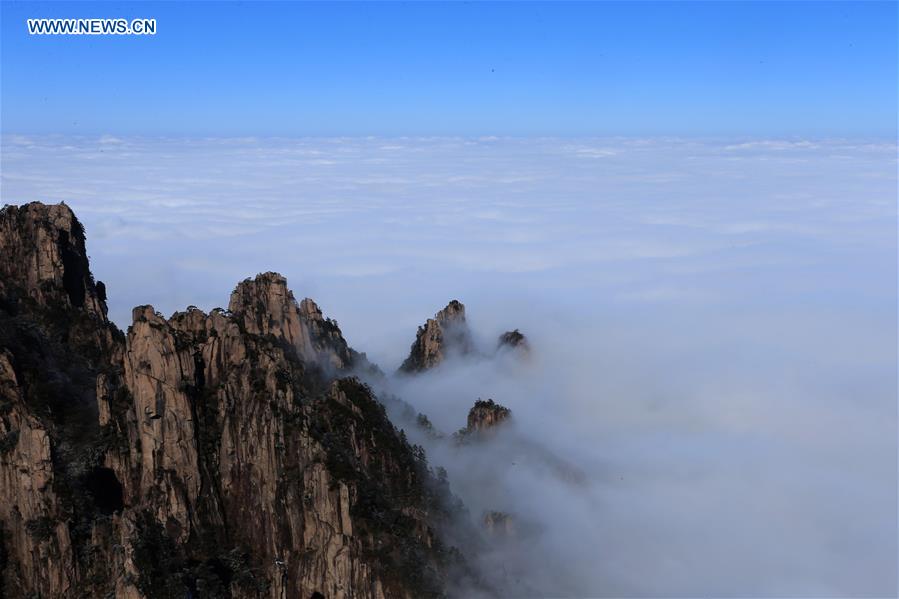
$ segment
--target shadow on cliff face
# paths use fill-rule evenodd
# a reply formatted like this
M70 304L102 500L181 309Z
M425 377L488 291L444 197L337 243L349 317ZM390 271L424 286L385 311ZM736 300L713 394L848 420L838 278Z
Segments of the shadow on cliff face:
M526 362L512 356L451 358L428 372L390 379L391 390L429 418L430 428L392 414L412 442L425 446L430 463L447 470L452 490L461 497L488 544L480 559L483 572L510 596L812 596L874 596L893 585L890 556L895 554L895 420L890 418L889 381L872 382L864 396L850 401L844 392L854 384L835 372L822 374L821 364L848 359L844 349L818 343L814 331L799 344L808 354L794 354L789 341L772 342L771 336L788 328L772 326L766 334L730 322L698 334L692 323L630 322L596 331L522 320L517 322L532 340L533 354ZM477 398L491 398L511 409L512 417L488 438L461 443L451 432L466 426L466 416ZM732 342L730 353L711 354L707 348L721 339Z
M113 470L103 467L95 467L85 476L85 487L93 498L94 502L101 514L108 515L121 511L124 507L122 486Z

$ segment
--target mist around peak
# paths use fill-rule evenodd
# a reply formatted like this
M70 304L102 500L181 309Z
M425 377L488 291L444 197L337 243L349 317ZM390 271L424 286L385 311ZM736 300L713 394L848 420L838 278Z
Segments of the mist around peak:
M16 136L2 144L5 201L68 201L91 236L91 264L109 296L109 319L126 327L134 305L149 303L167 314L193 303L209 312L248 274L275 270L286 275L298 297L313 297L339 325L348 342L387 373L377 385L411 405L412 423L390 414L463 500L482 533L486 513L507 513L528 542L500 544L483 563L488 570L520 572L522 583L555 596L883 597L896 595L897 384L895 141L832 139L460 139L186 139L174 146L164 140L128 137L98 149L97 139ZM463 302L474 345L486 354L453 357L415 376L394 376L422 325L453 297ZM487 442L458 446L451 441L479 397L509 408L513 417ZM517 329L529 339L529 359L496 347L501 334ZM415 413L426 415L432 431L415 425ZM505 519L491 516L493 529L506 530Z
M433 369L411 376L389 376L388 387L419 413L418 422L396 409L390 415L415 444L423 446L432 465L445 469L452 489L463 501L485 544L478 563L490 582L511 595L544 596L737 596L749 589L754 596L801 595L840 596L854 589L869 597L890 586L892 566L878 558L887 556L895 544L881 527L890 517L892 462L887 451L894 425L841 399L832 391L837 377L823 381L813 366L799 363L790 390L777 381L745 378L733 370L732 356L705 357L700 365L696 349L711 341L710 332L701 339L670 322L627 323L602 330L565 328L557 319L528 321L527 311L510 310L493 317L511 319L534 333L530 358L509 354L454 356ZM504 414L488 434L476 434L470 418L479 411ZM758 367L774 373L783 355L758 356ZM870 434L848 453L840 449L858 429ZM872 511L846 519L846 504L868 505ZM651 330L664 341L654 349L639 342ZM855 472L844 468L850 460L860 466ZM817 350L818 360L834 352Z

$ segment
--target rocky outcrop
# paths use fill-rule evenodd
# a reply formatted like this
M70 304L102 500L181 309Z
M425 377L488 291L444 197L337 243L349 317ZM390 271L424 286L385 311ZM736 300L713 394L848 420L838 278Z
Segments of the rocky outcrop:
M418 328L415 340L412 345L408 356L398 370L398 374L414 374L434 368L445 361L447 357L476 354L483 358L492 358L504 351L513 352L520 357L529 357L531 349L527 337L517 329L503 333L498 338L496 347L491 350L476 349L471 332L466 321L464 305L454 299L442 310Z
M422 450L412 447L390 421L371 389L349 374L365 358L348 347L336 323L325 318L311 299L296 303L282 276L269 272L239 283L226 310L187 309L166 319L149 305L136 308L126 336L106 320L105 289L94 283L88 268L81 225L66 206L6 207L0 215L0 248L17 262L4 261L0 303L0 503L2 582L6 596L229 597L285 597L370 598L443 596L451 580L477 584L459 551L445 545L436 531L446 526L458 505L428 467Z
M497 350L502 350L504 349L519 352L524 355L530 354L530 345L526 336L517 329L506 332L500 335L497 342Z
M484 432L499 425L511 417L511 411L507 408L496 403L492 399L484 400L478 399L469 412L467 419L467 428L470 432L475 433Z
M105 287L101 284L100 293L89 271L83 228L70 209L64 204L50 206L38 203L31 203L20 207L10 206L3 208L3 215L0 219L0 275L0 295L8 301L26 301L36 306L57 308L65 306L79 309L104 321L106 316Z
M505 452L510 458L529 463L531 467L542 469L548 475L573 485L582 485L585 481L585 475L577 466L555 454L544 446L517 433L515 429L511 410L495 402L491 399L485 400L478 399L468 413L467 426L452 434L452 441L458 449L471 449L492 441L500 430L508 430L504 437L503 446Z
M359 355L349 348L340 331L336 322L325 318L316 303L308 297L297 304L291 291L287 288L286 279L279 274L270 272L242 281L231 295L229 310L249 334L268 336L291 347L303 362L319 366L331 373L351 368L358 360Z
M472 441L478 441L490 439L500 426L508 422L511 418L511 410L495 402L491 399L485 400L478 399L470 410L467 419L467 426L454 433L453 438L457 444L466 444Z
M434 318L427 320L425 324L418 328L415 340L410 349L410 354L398 370L402 373L414 373L424 371L436 366L445 360L451 354L464 355L473 352L473 344L470 331L465 318L465 306L457 300L452 300L445 308L437 313Z

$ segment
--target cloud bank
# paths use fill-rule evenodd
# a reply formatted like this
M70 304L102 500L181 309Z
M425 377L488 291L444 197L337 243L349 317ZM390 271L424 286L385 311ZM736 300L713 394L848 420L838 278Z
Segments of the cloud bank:
M504 361L458 362L396 386L400 394L447 432L464 426L467 410L478 397L491 397L514 410L516 427L489 458L428 446L431 462L448 468L451 482L476 517L486 509L510 510L535 526L528 541L485 557L490 565L524 577L522 586L562 596L895 596L897 539L896 145L852 140L514 139L147 139L107 138L3 137L2 201L67 201L86 225L93 269L109 290L112 318L127 327L131 306L148 302L168 314L191 303L207 309L224 304L238 279L274 269L286 275L297 296L313 296L354 345L390 371L403 360L418 324L454 297L466 302L472 326L489 344L500 331L519 327L531 338L536 358L526 367ZM535 462L509 459L517 437L577 466L585 480L574 488Z

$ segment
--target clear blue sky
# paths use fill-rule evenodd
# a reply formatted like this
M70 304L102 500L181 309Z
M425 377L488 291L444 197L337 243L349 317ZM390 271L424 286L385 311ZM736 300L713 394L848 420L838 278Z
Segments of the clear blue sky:
M331 3L21 3L2 2L2 132L11 133L182 135L612 135L895 136L897 119L897 6L896 2L612 3ZM28 36L25 20L30 17L152 17L158 20L157 36Z

